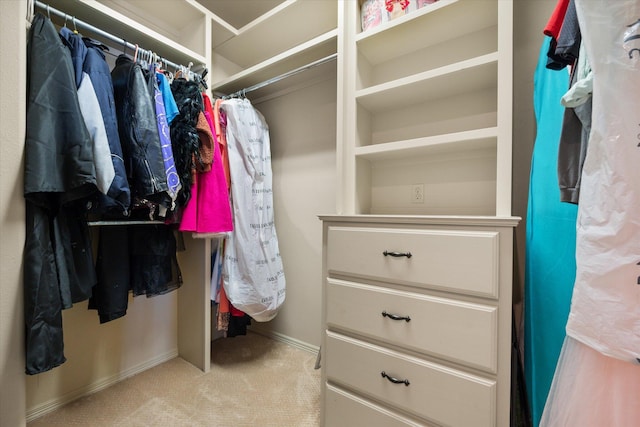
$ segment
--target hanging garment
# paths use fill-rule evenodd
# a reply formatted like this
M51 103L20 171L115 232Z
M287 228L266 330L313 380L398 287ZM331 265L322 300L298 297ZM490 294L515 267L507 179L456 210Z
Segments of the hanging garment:
M567 336L561 353L553 382L539 427L565 427L569 426L592 427L634 427L640 425L640 406L637 401L640 394L640 366L607 356L572 338Z
M569 0L558 0L550 17L543 31L545 35L557 40L561 30L563 21L564 20L569 3ZM549 44L551 45L554 41L552 39Z
M90 134L93 144L94 163L98 190L103 194L107 195L115 177L115 170L111 157L111 153L100 105L93 85L89 75L83 69L88 49L81 37L64 26L60 31L61 39L70 50L75 73L75 79L80 107L85 124Z
M222 271L224 256L225 245L226 239L219 239L215 256L215 260L212 263L214 266L211 279L211 291L212 299L217 303L216 322L216 329L219 331L228 331L230 315L230 304L224 289Z
M44 372L64 363L61 288L70 288L68 272L81 266L66 265L63 241L75 246L74 250L91 252L91 247L83 246L83 241L72 242L59 222L65 213L61 208L64 204L91 196L97 191L91 139L81 115L70 54L61 41L53 24L41 14L37 12L29 30L27 50L27 101L24 181L24 193L26 204L26 234L24 265L26 372L31 375Z
M220 106L224 100L221 99L216 99L214 106L214 114L213 114L216 137L220 146L220 154L223 168L227 184L227 188L230 189L231 182L230 178L228 154L226 135L226 118L223 112L220 111Z
M640 358L640 249L640 167L640 147L638 137L640 86L640 4L635 1L610 2L599 0L576 2L586 48L593 72L593 116L589 145L583 169L577 233L577 272L567 330L568 335L604 354L634 363Z
M99 320L101 324L123 317L127 312L130 287L130 265L129 238L127 226L100 227L99 231L96 264L97 283L92 290L92 296L89 302L89 309L93 309L98 311Z
M197 227L198 205L198 201L200 197L199 188L199 182L203 174L208 174L211 170L211 165L213 158L213 148L214 144L213 137L207 123L203 112L200 111L196 125L196 131L199 139L198 148L200 154L201 162L198 162L199 170L196 166L196 162L192 161L191 180L192 184L191 189L191 195L184 209L180 223L179 231L196 231Z
M179 112L175 99L171 91L170 83L164 73L158 72L156 76L158 83L158 88L162 94L163 102L165 107L166 119L170 126L174 119L178 116Z
M210 146L213 153L213 160L209 170L195 173L192 197L186 207L180 225L180 231L191 231L196 233L192 237L201 238L217 237L233 230L228 190L220 156L220 148L215 135L212 131L214 127L210 114L213 110L208 96L203 93L203 98L205 109L200 118L197 128L202 147Z
M155 73L155 66L152 66L149 78L152 80L156 116L159 136L168 188L167 192L171 200L171 206L165 207L173 209L179 191L181 187L180 181L174 161L170 136L169 119L166 112L165 103L163 93L160 89L160 82L165 81L166 77L163 74ZM165 217L164 212L159 216ZM175 114L171 113L173 116L175 119Z
M163 225L147 225L145 226L130 226L128 230L129 236L130 265L131 277L131 288L134 296L143 295L150 297L164 294L176 290L182 285L183 281L176 254L177 246L174 232L170 227Z
M178 207L185 207L191 196L191 191L193 183L193 169L198 165L204 164L200 154L200 142L196 128L200 114L204 109L198 83L180 78L176 78L171 84L171 90L179 110L179 115L171 122L170 133L175 164L180 180L181 188L176 201Z
M214 135L214 162L212 165L212 169L200 182L200 192L201 196L198 200L198 212L197 231L194 237L201 238L208 238L216 236L221 236L233 230L233 221L231 213L230 199L225 177L220 156L220 147ZM213 122L208 111L205 111L205 116L210 126L212 126Z
M234 231L229 234L225 254L223 272L225 290L231 304L257 321L264 322L274 318L285 298L285 278L280 254L274 219L271 160L269 130L262 114L255 110L248 99L230 99L221 104L221 109L227 116L227 139L231 180L233 220Z
M223 101L221 98L215 100L213 107L214 128L220 151L221 164L224 174L228 191L230 192L231 183L229 167L228 152L226 137L226 115L219 109ZM220 289L217 302L218 302L217 325L218 330L227 331L229 327L230 311L230 303L226 294L222 281L222 276L217 284Z
M561 31L569 6L570 0L558 0L553 12L547 24L544 29L544 34L551 37L551 39L547 53L547 68L557 70L564 69L569 63L566 62L566 58L556 54L557 41L560 35Z
M140 65L134 62L125 55L120 55L116 61L116 65L111 74L113 82L119 134L132 193L133 197L159 202L166 201L168 187L158 130L153 98L149 92L148 85Z
M640 144L638 138L640 78L640 4L634 0L607 1L603 0L576 0L576 7L584 43L593 71L593 109L590 139L582 174L582 188L578 213L576 260L576 277L567 327L567 336L541 423L545 427L576 425L591 427L606 425L635 426L640 423L640 407L637 403L640 390L640 261L640 222L637 217L640 206Z
M570 0L566 12L560 32L557 41L555 52L555 57L565 64L570 65L574 64L578 57L581 41L581 34L576 12L575 0Z
M575 240L576 206L561 202L556 174L558 149L562 126L563 108L559 101L568 88L569 76L565 71L554 71L546 68L548 46L552 40L546 36L541 47L534 77L534 108L537 125L537 132L532 156L526 230L525 309L525 367L527 391L534 425L537 426L542 413L564 338L575 272Z
M99 194L92 208L93 211L104 213L108 212L121 215L127 215L131 200L130 190L125 168L121 144L118 132L113 87L109 66L106 61L103 51L109 49L100 42L85 37L83 40L87 48L86 54L83 65L83 71L89 75L99 103L110 151L115 174L106 196Z
M579 91L577 85L583 85L584 79L576 81L580 74L575 69L571 79L571 89L562 98L562 104L566 106L564 114L561 137L558 152L558 163L557 172L561 201L575 204L579 203L579 199L582 182L582 171L587 151L591 126L592 108L591 93L586 93L581 96L579 101L573 97Z

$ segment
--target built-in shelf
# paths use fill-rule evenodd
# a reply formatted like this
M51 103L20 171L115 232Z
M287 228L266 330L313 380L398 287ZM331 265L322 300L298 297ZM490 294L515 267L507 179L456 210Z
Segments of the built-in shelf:
M336 52L337 30L334 29L315 38L292 48L258 64L243 70L236 74L217 82L211 84L213 91L224 94L228 94L247 87L264 81L328 56Z
M322 0L290 0L282 3L273 9L241 28L237 29L236 34L227 27L216 25L212 30L212 44L214 56L221 56L241 69L246 69L270 59L303 43L336 29L337 19L337 8L334 2Z
M439 44L451 40L497 25L497 2L492 0L474 0L469 2L460 0L441 0L437 2L363 32L359 32L355 38L358 52L363 55L374 65L402 55L420 50L427 46Z
M474 150L495 149L498 135L497 127L483 129L414 139L353 148L356 158L374 162L404 159L411 159L428 156L439 156L449 153L463 153Z
M355 96L358 103L371 112L378 112L398 106L423 103L489 88L495 88L497 84L497 65L498 53L492 53L403 78L356 91Z

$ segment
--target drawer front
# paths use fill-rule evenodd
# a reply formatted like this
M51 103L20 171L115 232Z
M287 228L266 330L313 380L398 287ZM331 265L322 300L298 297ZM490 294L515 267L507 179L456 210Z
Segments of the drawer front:
M391 350L350 338L328 331L326 339L326 375L330 383L340 384L422 418L444 425L478 427L495 426L496 394L496 385L495 381L480 377L413 357ZM394 383L382 375L383 372L396 380L407 380L409 385Z
M490 231L394 229L355 227L329 226L328 234L327 267L330 273L340 273L362 277L468 294L494 298L498 298L498 252L499 233ZM411 253L410 257L401 255Z
M328 278L326 312L329 329L334 326L384 341L393 346L399 346L445 358L495 373L497 369L497 342L498 324L497 307L437 297L342 281Z
M327 384L325 399L326 409L324 423L325 427L353 427L357 426L376 427L419 427L428 426L428 424L417 422L350 393Z

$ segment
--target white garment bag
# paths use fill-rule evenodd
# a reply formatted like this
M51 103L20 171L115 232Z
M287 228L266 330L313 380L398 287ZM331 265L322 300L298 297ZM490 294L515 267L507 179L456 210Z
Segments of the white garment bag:
M639 363L640 353L640 3L634 0L590 0L575 2L587 54L593 71L593 101L592 124L588 150L582 174L582 188L579 201L576 253L577 271L571 309L566 334L606 355L635 363Z
M264 118L260 112L255 109L247 99L230 99L221 103L221 110L226 114L227 122L226 134L231 182L231 189L234 229L228 236L223 265L223 284L229 301L238 309L260 322L268 321L275 317L285 298L285 280L274 220L271 160L269 130Z

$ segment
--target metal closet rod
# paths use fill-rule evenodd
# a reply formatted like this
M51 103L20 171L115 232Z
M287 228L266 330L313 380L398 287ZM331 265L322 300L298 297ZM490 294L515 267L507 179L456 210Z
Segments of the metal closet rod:
M290 71L264 81L253 85L235 92L231 94L224 97L226 99L236 97L244 96L248 92L253 91L277 82L284 79L307 70L325 63L335 60L337 57L337 52L326 57L322 58L310 63Z
M35 6L45 10L47 14L53 14L66 19L71 19L72 23L75 27L81 27L105 38L112 41L117 44L124 46L134 51L137 49L138 55L150 54L154 52L142 48L125 40L105 31L64 12L54 8L49 5L38 0L34 1ZM186 70L190 73L195 74L190 68L193 63L188 67L180 64L177 64L164 58L160 57L160 60L164 63L178 70Z

